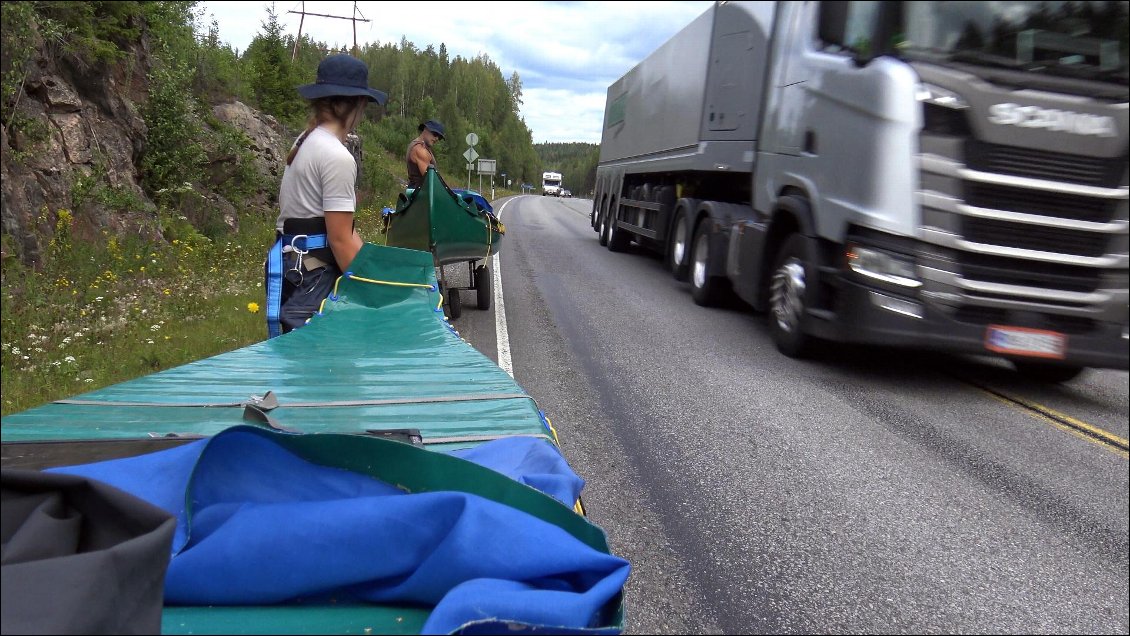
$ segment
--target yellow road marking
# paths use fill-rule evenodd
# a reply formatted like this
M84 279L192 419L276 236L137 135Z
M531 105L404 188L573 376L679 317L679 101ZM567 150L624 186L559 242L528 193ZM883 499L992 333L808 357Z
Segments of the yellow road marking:
M1042 405L1022 398L1017 398L975 383L971 384L1002 403L1011 406L1019 406L1026 413L1059 429L1096 444L1126 459L1130 459L1130 442L1125 438Z

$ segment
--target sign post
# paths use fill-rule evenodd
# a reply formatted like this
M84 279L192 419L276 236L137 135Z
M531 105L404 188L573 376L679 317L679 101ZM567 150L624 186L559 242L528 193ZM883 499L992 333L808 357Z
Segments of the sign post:
M463 155L467 162L468 177L467 178L467 189L470 189L470 180L472 167L475 161L478 157L478 153L474 150L474 146L478 143L479 139L478 135L473 132L469 132L466 137L465 140L469 147Z

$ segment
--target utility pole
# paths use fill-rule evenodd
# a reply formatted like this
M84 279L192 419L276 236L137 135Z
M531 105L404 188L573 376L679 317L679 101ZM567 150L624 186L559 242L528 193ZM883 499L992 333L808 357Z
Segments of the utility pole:
M359 48L357 42L357 22L371 22L360 13L355 0L353 4L354 12L352 16L343 16L314 13L305 11L305 1L301 2L301 11L291 10L287 12L301 15L298 33L292 53L292 62L296 60L299 44L301 39L305 16L309 15L312 16L330 18L351 20L353 23L353 47L352 52L355 56L359 53Z

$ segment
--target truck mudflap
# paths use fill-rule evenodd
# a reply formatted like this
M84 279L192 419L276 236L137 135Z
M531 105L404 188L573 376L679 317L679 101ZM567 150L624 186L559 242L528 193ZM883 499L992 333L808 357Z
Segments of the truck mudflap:
M873 288L843 277L837 277L834 282L837 292L833 312L812 312L808 324L811 334L827 340L864 344L877 344L999 357L1015 361L1127 370L1130 366L1130 345L1126 325L1097 321L1091 331L1075 333L1029 325L998 322L977 323L960 321L936 307Z

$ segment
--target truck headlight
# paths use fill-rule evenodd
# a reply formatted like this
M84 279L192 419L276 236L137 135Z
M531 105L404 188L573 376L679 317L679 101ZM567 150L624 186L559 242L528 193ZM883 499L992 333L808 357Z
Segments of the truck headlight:
M920 83L917 88L916 93L916 98L921 102L952 109L964 109L969 108L968 103L959 95L947 89L926 83Z
M862 276L890 284L908 288L918 288L923 284L917 279L914 263L885 251L857 244L849 244L846 256L849 268L854 272Z

